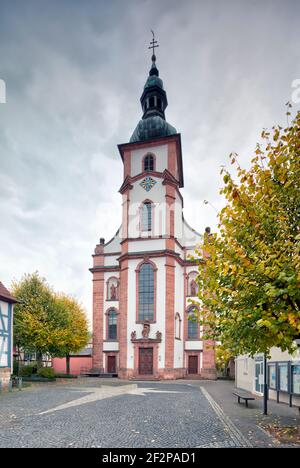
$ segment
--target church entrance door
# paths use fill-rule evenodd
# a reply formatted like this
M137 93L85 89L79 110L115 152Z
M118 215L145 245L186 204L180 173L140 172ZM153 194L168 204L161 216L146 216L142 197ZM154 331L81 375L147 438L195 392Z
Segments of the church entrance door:
M107 361L107 369L108 373L116 373L116 356L108 356Z
M188 373L191 374L197 374L198 372L198 356L189 356L188 359Z
M139 374L142 375L152 375L153 373L153 348L139 348Z

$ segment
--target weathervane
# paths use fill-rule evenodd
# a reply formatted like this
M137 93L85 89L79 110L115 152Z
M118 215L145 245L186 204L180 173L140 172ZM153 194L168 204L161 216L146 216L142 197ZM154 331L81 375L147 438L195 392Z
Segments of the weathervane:
M155 52L155 48L159 47L159 45L158 45L156 40L155 39L155 35L153 30L151 30L153 37L152 41L150 43L150 47L148 47L148 49L152 49L152 61L154 62L156 59L155 53L153 52Z

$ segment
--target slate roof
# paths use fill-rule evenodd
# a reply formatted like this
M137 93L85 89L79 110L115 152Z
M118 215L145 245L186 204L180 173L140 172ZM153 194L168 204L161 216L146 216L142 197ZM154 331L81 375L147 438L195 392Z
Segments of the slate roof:
M6 287L0 281L0 300L2 300L10 303L14 303L18 302L17 299L15 299Z

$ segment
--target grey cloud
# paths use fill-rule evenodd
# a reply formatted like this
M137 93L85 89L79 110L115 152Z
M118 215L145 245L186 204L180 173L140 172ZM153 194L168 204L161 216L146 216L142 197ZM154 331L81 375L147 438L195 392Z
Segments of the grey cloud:
M292 96L291 82L300 77L299 20L300 6L298 1L220 1L180 0L82 1L74 0L32 1L1 0L0 9L0 77L7 82L7 104L0 106L0 279L9 285L13 276L18 278L25 272L39 270L55 288L77 295L91 313L91 279L88 271L94 246L100 236L109 239L116 231L121 221L121 196L117 193L122 181L122 165L116 144L127 142L141 115L139 100L150 65L150 53L147 48L151 29L155 29L160 45L157 51L157 62L168 96L167 120L182 133L185 185L185 218L200 232L208 225L216 229L216 214L212 205L219 210L222 205L219 190L221 185L220 166L227 163L230 151L238 151L242 164L248 165L261 129L277 123L285 123L284 104Z

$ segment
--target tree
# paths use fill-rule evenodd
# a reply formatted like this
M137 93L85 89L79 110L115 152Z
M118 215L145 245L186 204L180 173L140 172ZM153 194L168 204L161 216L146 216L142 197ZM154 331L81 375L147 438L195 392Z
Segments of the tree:
M13 282L12 289L14 295L20 302L15 305L14 310L14 340L16 345L30 352L36 352L38 361L41 366L42 354L49 352L50 347L56 345L60 337L57 329L55 305L53 298L53 293L45 279L40 277L37 272L32 274L27 274L18 282Z
M63 339L59 349L53 349L51 354L58 356L66 356L66 373L70 375L70 354L80 351L84 347L86 346L89 340L90 336L87 319L83 309L77 301L73 298L64 294L57 294L55 297L55 303L61 319L61 325L63 332Z
M293 122L283 129L279 126L273 127L272 132L263 131L261 135L263 140L262 144L258 144L249 170L241 168L234 153L230 155L231 163L237 170L237 182L228 170L222 169L224 185L220 193L225 196L226 204L219 214L219 234L205 234L204 245L195 252L200 257L202 251L205 251L205 263L199 259L199 296L203 304L204 313L203 322L207 324L207 336L221 342L223 346L235 355L244 353L252 355L259 353L269 354L270 348L275 346L283 350L294 351L294 340L300 333L300 112L298 112Z
M227 367L229 363L230 360L234 358L234 356L221 344L217 344L216 347L216 365L218 370L224 375L226 375Z
M39 365L41 365L42 358L42 354L49 354L52 356L61 356L80 349L86 345L88 340L88 332L87 321L84 312L76 300L65 295L58 295L53 291L43 277L42 279L37 272L32 274L27 274L18 282L15 281L12 286L12 290L14 295L20 302L15 305L14 310L14 337L15 343L18 347L30 352L36 352Z

